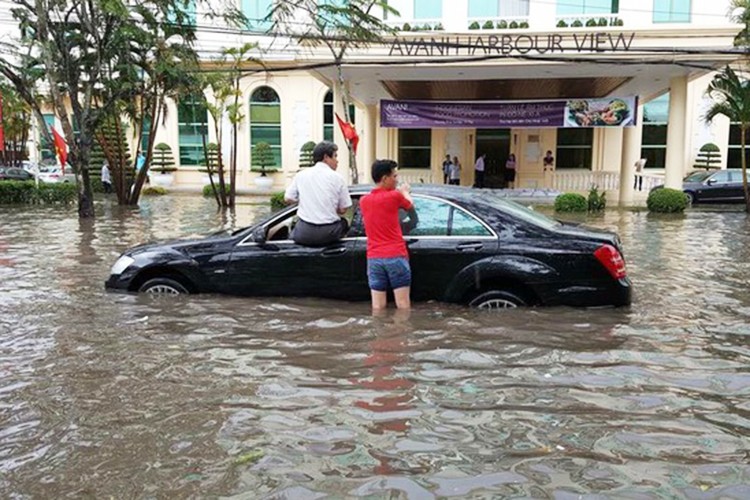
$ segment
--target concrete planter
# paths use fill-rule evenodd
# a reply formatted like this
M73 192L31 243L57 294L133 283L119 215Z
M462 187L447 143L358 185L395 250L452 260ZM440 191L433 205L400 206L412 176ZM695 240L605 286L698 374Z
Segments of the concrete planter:
M273 186L274 182L272 177L266 176L258 176L253 179L255 184L259 189L266 190L270 190Z
M149 173L149 178L151 183L156 186L165 187L169 187L173 184L174 180L174 175L171 173L161 173L153 171Z

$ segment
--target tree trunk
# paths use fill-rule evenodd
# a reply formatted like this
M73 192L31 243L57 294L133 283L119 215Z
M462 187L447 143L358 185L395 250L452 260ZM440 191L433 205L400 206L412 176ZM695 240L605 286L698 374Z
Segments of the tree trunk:
M344 107L345 122L351 123L351 120L349 112L349 108L350 104L348 91L345 86L344 82L342 69L340 60L337 65L338 80L339 90L341 94L342 103ZM358 169L355 152L354 152L353 147L350 141L345 140L349 154L349 165L352 184L355 185L359 183Z

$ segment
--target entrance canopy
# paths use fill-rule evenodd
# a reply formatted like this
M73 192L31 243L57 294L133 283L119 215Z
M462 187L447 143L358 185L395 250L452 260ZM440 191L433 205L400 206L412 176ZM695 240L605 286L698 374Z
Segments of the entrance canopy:
M592 98L619 96L638 96L647 101L667 91L673 78L682 77L695 78L731 63L742 55L732 44L739 25L726 24L719 27L695 28L651 28L634 31L598 32L593 29L552 33L528 33L521 35L485 35L412 33L391 39L384 45L350 51L342 70L353 98L364 105L374 105L383 100L514 100ZM338 78L335 66L316 70L322 79L332 83ZM543 45L538 39L548 40Z

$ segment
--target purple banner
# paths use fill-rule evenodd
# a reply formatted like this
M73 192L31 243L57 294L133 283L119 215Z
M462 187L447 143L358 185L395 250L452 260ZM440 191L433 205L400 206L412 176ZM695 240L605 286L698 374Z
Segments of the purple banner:
M619 127L634 126L637 122L637 97L616 97L600 99L580 99L518 102L502 101L403 101L381 100L381 126L397 128L537 128L592 127Z

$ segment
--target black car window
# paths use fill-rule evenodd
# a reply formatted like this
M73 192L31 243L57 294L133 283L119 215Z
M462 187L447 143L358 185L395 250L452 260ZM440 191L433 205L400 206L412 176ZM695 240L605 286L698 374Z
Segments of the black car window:
M453 236L493 236L488 229L476 219L464 211L454 207L450 234Z
M729 182L736 183L741 183L742 181L742 176L741 171L737 170L730 170L729 172L728 170L730 177Z
M414 203L417 216L419 223L409 232L410 236L447 236L449 233L449 225L452 206L444 201L418 197L414 197Z
M725 183L729 182L729 173L726 169L721 171L717 172L711 177L711 180L715 183Z

